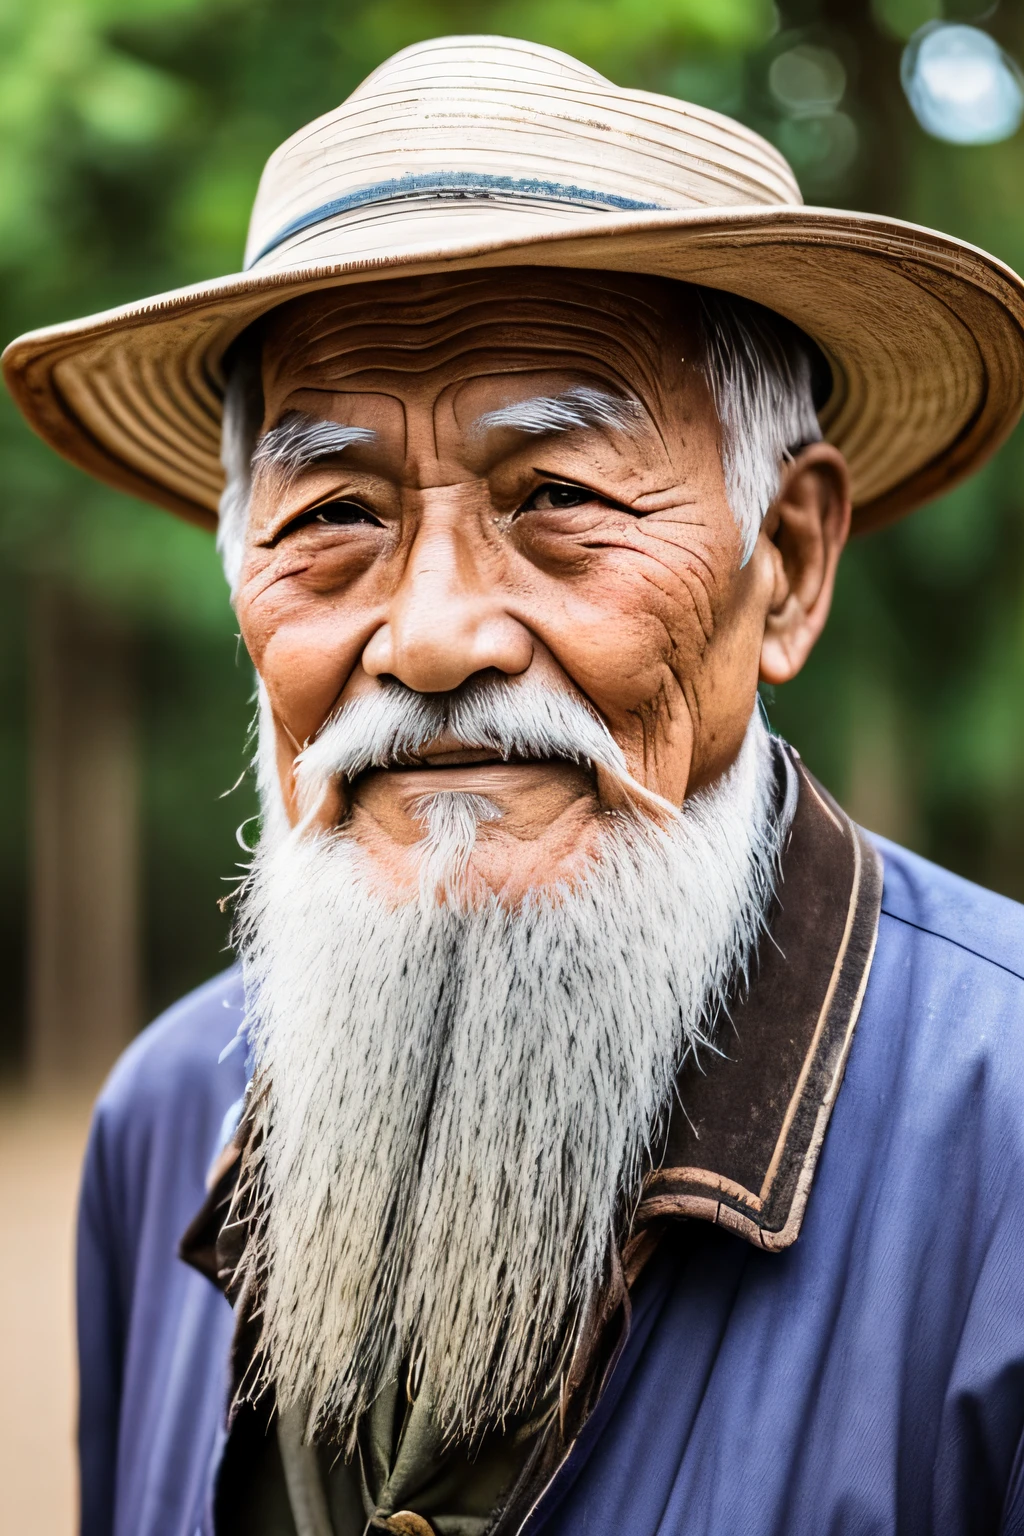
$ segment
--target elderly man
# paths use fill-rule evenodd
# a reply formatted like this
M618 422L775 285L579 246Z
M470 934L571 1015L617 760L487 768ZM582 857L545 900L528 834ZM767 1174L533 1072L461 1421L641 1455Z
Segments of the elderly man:
M1019 909L860 832L759 718L756 686L793 678L822 631L852 510L860 528L893 517L974 468L1016 421L1024 375L1024 297L1013 273L952 239L888 221L802 208L787 165L757 136L710 112L614 86L561 54L506 40L469 37L407 49L273 156L256 199L247 274L18 340L7 353L7 378L27 417L57 447L90 470L196 518L220 504L219 541L241 630L259 678L261 839L236 904L239 963L148 1029L115 1070L97 1110L83 1188L79 1262L85 1536L582 1533L592 1536L915 1536L1024 1531L1024 933Z

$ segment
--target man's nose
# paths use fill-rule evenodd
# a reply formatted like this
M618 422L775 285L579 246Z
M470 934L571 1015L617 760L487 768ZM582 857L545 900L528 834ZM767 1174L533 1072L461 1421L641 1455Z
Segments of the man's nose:
M504 599L503 554L491 547L476 518L456 497L435 491L430 497L385 620L367 644L361 662L370 676L391 675L416 692L452 691L474 674L489 668L516 676L530 667L534 644L527 628L507 610Z

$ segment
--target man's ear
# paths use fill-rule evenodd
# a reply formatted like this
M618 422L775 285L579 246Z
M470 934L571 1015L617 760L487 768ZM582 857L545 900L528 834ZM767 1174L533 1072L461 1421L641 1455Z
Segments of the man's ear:
M801 669L824 626L830 610L837 564L849 532L851 509L849 472L843 455L829 444L817 443L804 448L784 469L779 492L765 519L762 532L773 544L774 588L765 627L760 664L760 679L772 685L790 681Z

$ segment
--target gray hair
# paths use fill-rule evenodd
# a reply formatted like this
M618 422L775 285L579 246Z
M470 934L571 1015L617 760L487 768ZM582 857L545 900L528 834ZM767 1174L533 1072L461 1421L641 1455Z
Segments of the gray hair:
M815 406L812 344L795 326L758 304L720 291L696 288L702 369L719 416L726 492L741 534L744 564L751 557L764 516L778 492L781 468L805 445L822 439ZM258 352L255 346L242 346L230 366L225 390L221 455L227 481L221 497L217 545L232 592L240 574L254 467L263 412ZM574 390L565 401L566 418L585 404L589 415L601 415L593 403L581 400L595 392ZM325 422L322 427L342 441L365 441L371 434L362 429L342 428ZM489 425L501 425L502 411L490 413Z
M722 459L727 496L743 540L743 564L751 557L764 517L779 491L781 469L804 447L823 438L815 405L815 359L827 367L816 348L795 326L759 305L721 292L698 289L701 337L704 353L702 368L718 413L722 442Z

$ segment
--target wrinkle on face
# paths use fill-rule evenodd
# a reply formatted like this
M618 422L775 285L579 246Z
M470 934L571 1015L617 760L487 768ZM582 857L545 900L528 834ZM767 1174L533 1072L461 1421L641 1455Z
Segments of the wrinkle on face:
M649 279L525 269L518 272L486 272L358 285L286 304L265 321L264 384L269 416L275 413L282 392L307 382L314 389L335 389L360 374L370 390L378 373L423 374L470 354L499 359L504 373L571 366L585 358L589 369L603 371L614 388L638 380L640 397L656 401L663 382L664 304L672 297L673 285Z
M282 306L263 323L264 432L295 410L375 435L277 485L269 469L254 488L246 557L238 594L238 619L280 726L279 755L286 801L293 741L308 742L345 699L392 676L415 688L451 688L480 668L515 675L543 664L554 685L578 691L607 723L638 779L675 802L728 766L739 747L757 684L754 655L714 731L697 704L726 632L738 628L753 576L742 576L740 536L726 497L713 402L693 355L697 343L677 284L625 275L547 271L537 268L395 280L330 290ZM501 423L481 433L479 418L537 398L556 399L572 391L597 391L629 403L630 429L609 423L536 435ZM499 823L486 829L494 880L510 881L510 838L522 850L545 840L503 832ZM387 772L373 787L373 802L352 812L378 843L388 823L381 797L391 793ZM549 485L583 487L589 497L580 506L547 505ZM602 814L590 790L576 812L558 811L561 829ZM550 787L535 803L554 805L564 791ZM331 522L350 513L354 506L373 521ZM564 862L563 832L553 839Z
M539 269L513 275L499 272L371 284L293 302L272 313L266 324L264 347L265 429L281 418L290 396L308 390L368 393L387 393L396 386L401 397L438 395L437 381L446 369L452 372L455 426L465 435L476 413L472 379L498 373L510 388L515 375L535 373L578 375L582 363L590 383L601 381L614 393L637 397L647 408L654 433L660 438L660 420L688 374L682 356L694 347L680 317L667 321L663 306L674 299L674 285L653 279L609 278L609 274L547 273ZM678 344L666 349L666 330Z

